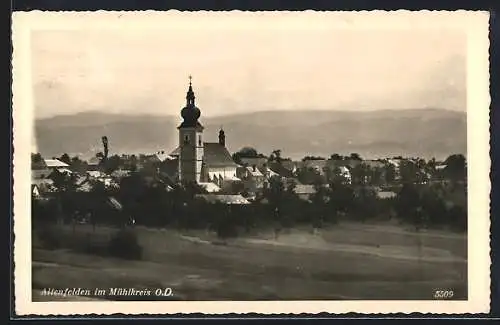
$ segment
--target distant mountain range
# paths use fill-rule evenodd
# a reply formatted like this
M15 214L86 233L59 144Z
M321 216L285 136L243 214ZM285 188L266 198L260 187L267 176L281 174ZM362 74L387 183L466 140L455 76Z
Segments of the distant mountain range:
M312 110L294 111L269 111L201 118L201 123L205 126L204 137L207 142L217 141L217 135L221 125L225 130L227 147L232 153L246 146L251 146L268 155L273 149L282 149L282 156L299 159L306 155L329 156L333 153L346 154L357 152L363 157L372 158L398 155L443 158L454 153L466 153L467 135L466 113L439 109L414 109L410 110L347 111L316 111ZM88 158L102 150L101 137L105 135L109 138L110 154L133 153L150 153L163 150L168 152L176 147L178 139L176 128L180 121L180 116L133 115L113 114L97 112L85 112L72 115L58 116L36 120L35 131L38 151L47 157L60 156L63 152Z

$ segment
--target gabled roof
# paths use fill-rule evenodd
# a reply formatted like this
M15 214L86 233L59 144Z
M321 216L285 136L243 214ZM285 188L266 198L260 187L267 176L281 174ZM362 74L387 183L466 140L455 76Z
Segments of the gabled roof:
M363 163L371 168L383 168L385 165L385 163L381 161L375 160L364 160Z
M294 192L297 194L312 194L316 193L316 191L314 185L311 185L297 184L294 189Z
M158 160L162 162L166 160L171 160L175 158L171 156L162 151L161 153L157 153L156 156L158 159Z
M220 188L215 184L211 182L201 182L199 183L198 183L201 187L209 193L219 192L220 190Z
M180 154L180 147L178 147L172 151L169 155L174 157L178 157Z
M211 194L197 194L196 197L204 200L208 202L209 203L215 203L217 202L227 204L250 204L250 202L241 195L231 195Z
M269 178L273 177L274 176L279 176L279 174L275 172L266 165L260 168L259 169L263 175Z
M377 191L377 194L378 198L382 199L393 198L397 196L397 193L396 193L392 191Z
M207 167L236 167L238 166L233 160L229 152L226 147L218 143L204 142L204 154L203 161Z
M293 178L294 176L291 170L290 170L286 168L282 165L276 162L272 162L268 164L269 169L271 170L280 176L283 177L289 178Z
M175 158L164 151L159 151L145 157L146 159L144 160L151 162L162 162L166 160L171 160ZM175 149L178 150L178 149L179 148Z
M45 159L45 163L47 167L52 168L56 168L69 167L69 165L57 159Z
M254 176L255 177L260 177L264 176L260 171L258 168L253 169L255 168L248 166L247 165L246 169L250 175Z
M225 146L222 145L217 142L204 142L204 154L203 161L207 167L236 167L238 166L233 160L231 155ZM168 156L173 159L174 159L180 155L180 147L176 147Z
M73 171L69 170L71 169L65 168L61 168L57 170L59 170L59 172L64 173L69 175L73 174Z

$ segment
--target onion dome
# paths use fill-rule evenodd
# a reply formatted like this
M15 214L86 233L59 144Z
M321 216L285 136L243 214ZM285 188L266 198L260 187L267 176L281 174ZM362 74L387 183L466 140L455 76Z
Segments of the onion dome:
M186 97L186 106L181 110L181 114L183 121L179 127L201 127L201 125L198 121L199 117L200 117L201 113L200 109L195 105L195 95L193 89L192 90L191 75L190 77L189 88Z

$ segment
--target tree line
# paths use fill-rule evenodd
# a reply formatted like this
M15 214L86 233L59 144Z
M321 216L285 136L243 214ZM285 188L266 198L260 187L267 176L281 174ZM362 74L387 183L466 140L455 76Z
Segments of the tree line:
M412 225L417 229L439 227L451 228L458 231L465 231L467 227L467 206L465 185L441 183L426 185L406 183L397 190L395 197L381 198L373 187L347 184L333 180L326 184L317 181L313 186L315 191L308 197L299 196L295 190L296 186L295 182L286 182L278 177L271 178L269 184L253 203L241 205L236 204L210 203L198 198L196 194L203 194L204 190L196 184L190 183L180 184L172 187L159 180L150 180L139 172L133 172L130 176L124 177L116 188L106 188L100 181L95 181L89 192L79 192L73 176L56 172L53 178L57 190L49 201L32 200L33 224L60 223L73 224L76 228L81 221L95 226L108 225L124 228L134 225L180 229L206 229L214 231L222 238L236 236L243 232L250 232L261 229L274 229L277 236L284 229L291 228L297 225L307 225L314 229L335 225L340 220L356 220L362 222L379 219L397 219L401 222ZM113 200L120 202L119 208L113 205Z

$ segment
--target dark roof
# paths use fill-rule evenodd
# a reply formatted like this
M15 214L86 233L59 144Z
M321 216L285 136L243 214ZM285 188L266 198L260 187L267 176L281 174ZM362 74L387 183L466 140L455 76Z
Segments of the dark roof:
M270 162L268 165L269 169L278 174L282 177L293 178L294 176L291 170L288 169L282 165L276 162Z
M225 146L222 145L217 142L204 142L204 153L203 162L209 167L227 167L229 166L234 167L238 166L233 160L231 155ZM180 147L178 147L170 153L170 156L180 156Z
M204 142L204 153L203 162L209 167L220 167L218 166L224 167L231 166L236 167L238 166L233 160L229 152L226 147L218 143Z
M293 170L294 168L295 166L296 168L296 163L294 161L290 160L282 160L281 163L281 165L285 168L289 170Z

